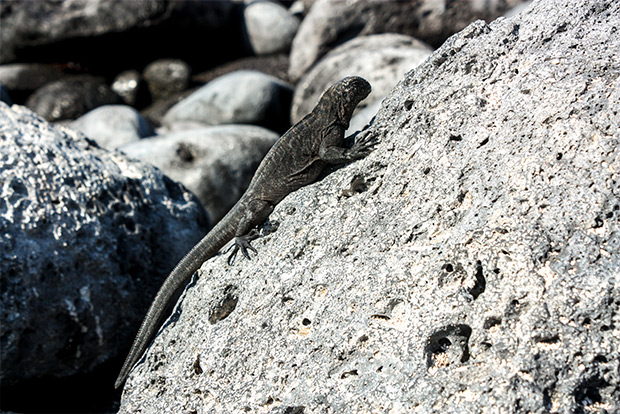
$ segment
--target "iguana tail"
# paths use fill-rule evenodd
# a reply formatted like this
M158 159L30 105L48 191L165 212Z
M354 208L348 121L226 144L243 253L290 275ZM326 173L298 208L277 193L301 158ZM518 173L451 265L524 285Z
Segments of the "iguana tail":
M115 388L119 388L125 381L129 373L150 344L172 300L185 286L188 281L204 262L213 256L234 237L236 229L236 218L238 214L234 208L197 244L183 257L163 283L151 305L142 323L127 357L115 383Z

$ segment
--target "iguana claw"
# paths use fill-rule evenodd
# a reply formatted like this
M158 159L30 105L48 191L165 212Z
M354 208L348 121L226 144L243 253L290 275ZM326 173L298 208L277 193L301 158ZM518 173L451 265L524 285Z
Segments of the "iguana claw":
M368 155L374 148L379 142L378 135L371 133L371 130L361 131L355 138L355 141L353 146L350 151L353 159L357 159L362 158Z
M232 246L227 251L233 250L232 251L227 260L228 265L233 265L238 252L240 251L248 260L251 260L251 257L248 251L249 250L256 254L258 253L256 249L252 246L251 247L250 241L254 240L259 237L259 233L254 230L252 232L246 235L242 236L238 236L234 238L234 242Z

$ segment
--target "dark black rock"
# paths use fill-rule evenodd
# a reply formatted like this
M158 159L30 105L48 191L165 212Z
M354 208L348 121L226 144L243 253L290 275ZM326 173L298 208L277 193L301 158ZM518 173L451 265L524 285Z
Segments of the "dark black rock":
M59 79L63 76L62 70L54 66L45 64L27 64L19 63L17 64L0 65L0 83L6 86L17 103L23 103L32 92L46 84Z
M49 121L53 121L69 119L75 119L95 108L103 105L119 103L121 99L103 81L98 78L86 75L79 75L62 79L48 84L39 89L28 98L26 106Z
M6 87L2 84L0 84L0 101L4 102L9 105L13 104L12 103L12 101L8 91Z
M200 83L206 83L218 77L228 73L240 70L251 70L258 71L277 78L285 82L289 82L288 73L289 60L287 55L281 54L266 56L256 56L241 58L224 64L204 72L192 76L192 81Z
M209 1L183 0L168 1L154 0L96 0L65 2L50 0L26 1L9 0L1 2L0 17L2 21L0 63L19 62L78 62L84 67L113 76L128 68L139 68L158 58L170 56L180 58L190 63L208 67L242 53L241 24L233 2L227 0Z

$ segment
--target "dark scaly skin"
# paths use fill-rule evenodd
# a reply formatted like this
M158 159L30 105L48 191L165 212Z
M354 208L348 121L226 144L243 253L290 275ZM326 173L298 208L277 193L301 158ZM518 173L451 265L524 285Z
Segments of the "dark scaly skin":
M324 92L313 111L286 132L274 145L260 164L246 192L230 211L176 266L163 284L152 303L140 328L115 384L116 389L121 386L152 340L171 301L206 260L213 256L233 238L234 243L229 263L233 261L239 251L249 259L248 250L256 252L249 242L257 237L254 229L265 221L278 203L287 195L306 185L313 183L329 165L345 163L365 157L378 141L367 133L362 137L358 136L353 147L349 150L343 146L344 136L354 110L360 101L367 97L371 90L370 84L361 77L347 77L336 83Z

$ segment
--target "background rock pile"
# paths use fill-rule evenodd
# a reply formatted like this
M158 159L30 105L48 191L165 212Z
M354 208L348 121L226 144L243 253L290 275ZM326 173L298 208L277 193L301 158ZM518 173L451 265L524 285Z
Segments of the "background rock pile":
M369 158L344 168L286 199L272 216L278 230L255 242L259 256L228 268L220 257L205 264L161 334L127 383L121 412L416 412L614 412L620 409L619 323L618 158L619 117L618 2L610 1L539 0L529 9L523 0L459 1L302 0L297 2L156 0L6 1L0 3L0 244L2 411L112 412L118 410L120 394L112 390L114 378L146 307L171 267L242 194L260 160L282 132L309 112L325 87L349 74L364 76L373 84L373 93L359 108L349 131L360 129L377 115L371 127L383 142Z
M475 1L449 2L430 0L420 2L319 0L315 1L281 2L257 0L230 1L90 0L86 2L70 0L62 2L8 0L0 6L3 28L1 33L0 70L1 99L5 102L24 105L48 121L61 123L83 133L105 148L120 149L131 144L133 154L157 166L197 192L192 174L178 174L178 163L195 170L207 168L201 158L207 152L197 151L189 162L180 155L172 162L160 162L163 158L150 156L154 136L164 137L181 130L193 130L184 136L199 143L207 126L252 124L281 134L310 111L325 88L345 76L354 74L369 78L374 92L359 108L371 107L351 123L362 127L375 115L379 103L404 74L419 64L450 35L477 19L491 20L524 2L520 0L494 0L482 7ZM234 191L206 196L225 200L226 207L232 205L248 184L256 163L251 160L242 178L233 183ZM260 147L252 146L254 136L246 136L248 129L241 128L234 133L254 152ZM223 138L208 144L220 152L230 149ZM214 217L222 216L205 203L208 213ZM221 159L224 169L236 169ZM254 153L239 155L254 160Z

